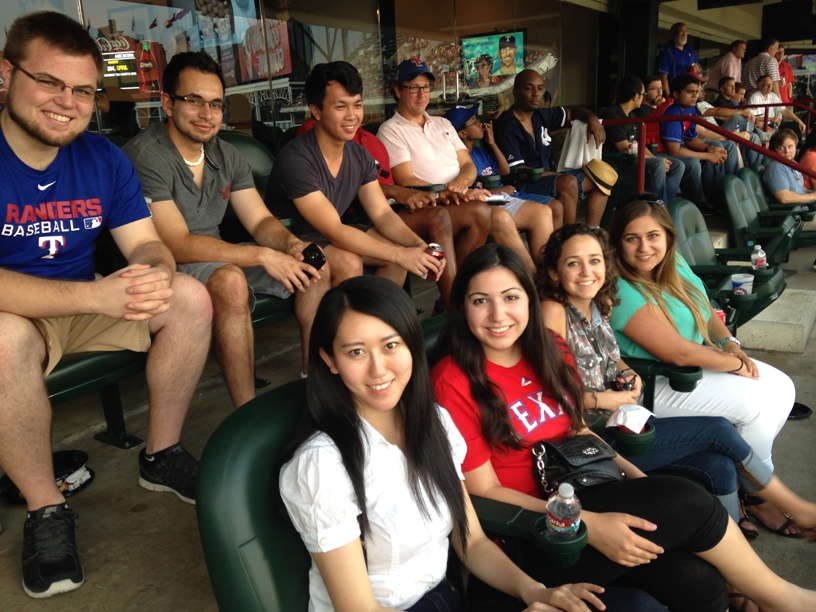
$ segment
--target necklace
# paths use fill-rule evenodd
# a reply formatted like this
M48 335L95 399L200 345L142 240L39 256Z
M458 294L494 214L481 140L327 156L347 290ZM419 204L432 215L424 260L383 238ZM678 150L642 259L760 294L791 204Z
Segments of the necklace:
M201 150L199 158L195 162L191 162L184 158L183 160L187 166L192 167L196 167L202 164L204 160L205 156L204 145L201 145Z

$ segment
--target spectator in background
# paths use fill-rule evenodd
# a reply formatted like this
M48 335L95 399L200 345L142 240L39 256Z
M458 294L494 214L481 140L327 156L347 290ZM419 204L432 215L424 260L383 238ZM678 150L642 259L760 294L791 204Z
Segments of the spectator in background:
M734 86L734 95L731 100L736 107L745 103L747 91L747 87L744 83L740 82L736 82Z
M721 77L717 84L719 93L712 106L724 108L734 108L738 106L736 100L735 102L737 81L732 77Z
M682 160L694 178L693 193L684 195L704 210L711 211L721 195L722 181L725 174L735 174L738 170L737 156L729 154L728 145L734 146L731 141L703 141L698 135L695 122L679 121L661 123L661 139L668 154ZM698 116L696 107L700 86L699 78L692 74L683 74L673 81L671 88L674 101L665 111L666 115L689 116L694 117ZM701 180L695 180L699 176Z
M643 117L648 115L667 100L663 95L662 80L658 75L648 77L644 82L644 94L642 98L640 107L634 110L635 117Z
M491 193L481 188L473 188L478 175L466 147L449 121L442 117L432 117L426 111L435 77L426 64L417 58L409 58L399 64L397 82L394 86L394 94L399 103L398 112L380 127L377 137L385 145L392 163L392 172L395 182L400 186L445 185L444 189L436 194L438 200L468 213L471 206L482 207ZM529 256L511 215L501 207L490 207L489 233L496 242L507 245L522 256Z
M747 46L747 42L743 40L736 40L730 44L730 50L721 57L709 73L708 80L708 91L712 92L716 95L717 91L714 87L720 88L719 84L722 79L729 77L736 82L741 78L742 72L742 61L745 56Z
M802 134L805 130L805 125L793 112L790 108L781 106L770 106L768 109L768 125L765 124L765 108L761 107L751 109L756 116L756 123L764 131L769 133L777 130L782 121L785 120L792 122L797 126ZM758 81L758 85L759 89L750 95L749 100L749 104L753 105L760 104L782 104L780 97L773 90L773 84L769 75L763 75Z
M598 147L605 141L604 129L596 116L584 108L576 107L560 107L542 108L545 89L543 79L535 70L527 69L517 75L513 87L514 105L497 119L494 126L496 141L511 169L530 167L543 169L545 175L537 181L521 181L517 186L521 192L534 193L557 198L564 205L564 224L575 223L578 199L587 199L586 219L589 224L598 225L605 209L608 196L596 186L581 169L557 173L550 170L550 157L552 138L550 131L568 127L574 118L587 124L587 141L592 138Z
M563 208L558 200L548 198L546 203L528 200L526 194L518 193L514 186L505 186L500 184L491 192L502 197L502 202L496 204L506 210L512 216L517 229L526 233L532 258L525 262L529 269L535 270L534 260L538 257L553 230L554 225L555 209L560 210L559 221L563 220ZM487 176L506 174L510 171L506 160L496 145L492 129L492 123L484 124L477 118L478 105L469 108L458 106L447 111L445 115L466 147L477 170L477 179ZM474 148L474 142L482 139L485 146ZM476 186L483 186L481 182L477 182Z
M645 190L656 194L667 204L674 200L683 177L685 166L680 160L673 160L668 157L657 157L647 148L645 152ZM639 77L630 76L622 79L618 85L616 95L616 103L605 110L601 117L603 119L623 119L636 116L635 111L640 107L645 94L644 84ZM606 145L603 150L604 160L610 160L612 151L622 155L627 155L629 142L633 139L637 142L639 135L638 125L630 124L628 125L607 125L605 129L607 137ZM626 158L620 160L621 171L633 176L637 173L636 155L631 163L626 163Z
M670 30L671 40L658 55L657 71L660 76L664 97L668 98L670 94L670 85L677 76L691 71L699 75L702 71L695 51L688 42L688 28L685 23L679 22L672 25Z
M775 56L779 46L779 41L773 38L767 38L762 41L761 46L762 51L756 56L743 64L742 76L741 81L747 88L747 95L750 96L753 92L759 88L759 80L765 76L770 76L772 83L772 91L779 97L779 85L780 79L779 68L779 64Z
M696 106L699 115L711 123L736 134L741 137L750 141L757 145L761 145L761 133L755 126L754 114L748 109L738 109L734 107L717 107L704 100L704 93L701 88ZM747 160L750 165L762 161L762 154L746 146L741 145L737 150L741 157L740 166L742 168L742 159ZM717 134L710 130L705 130L703 126L698 126L698 131L704 139L725 140L724 136ZM732 83L733 79L729 77L723 77Z
M763 180L767 189L773 196L776 201L783 204L796 204L812 202L816 197L812 190L806 189L803 174L776 160L770 160L763 175ZM791 130L783 129L772 136L769 145L769 149L794 162L799 139L797 134Z
M788 104L792 103L793 93L793 85L795 78L792 67L786 58L785 47L780 43L775 57L779 65L780 80L779 85L779 95L783 103Z
M799 163L812 171L816 172L816 129L812 129L806 139L802 150L802 154ZM804 185L805 189L812 190L816 190L816 178L812 178L804 174Z

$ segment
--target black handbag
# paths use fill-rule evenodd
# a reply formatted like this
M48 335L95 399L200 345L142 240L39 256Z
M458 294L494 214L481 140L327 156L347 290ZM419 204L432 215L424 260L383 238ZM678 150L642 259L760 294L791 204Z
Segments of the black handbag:
M570 483L577 491L603 483L625 480L625 474L613 460L617 454L610 446L597 436L586 434L549 441L538 442L532 448L534 459L534 471L544 493L548 495L557 490L561 483Z

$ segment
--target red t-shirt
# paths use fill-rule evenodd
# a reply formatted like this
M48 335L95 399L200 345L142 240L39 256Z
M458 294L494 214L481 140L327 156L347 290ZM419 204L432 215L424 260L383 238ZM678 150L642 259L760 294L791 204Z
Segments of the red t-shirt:
M780 77L784 80L785 85L780 84L780 98L783 103L790 104L792 100L788 94L789 84L795 81L795 78L791 64L787 62L782 62L779 66Z
M539 496L537 480L534 474L533 458L530 447L541 440L560 438L568 434L570 427L570 419L556 401L545 392L525 358L513 367L506 368L487 361L487 377L503 392L508 408L508 414L513 426L525 443L525 448L520 450L491 448L482 434L480 409L471 395L469 383L465 375L449 355L438 363L432 372L432 381L438 403L448 410L467 445L467 453L461 468L465 473L483 465L490 460L501 485L534 496Z

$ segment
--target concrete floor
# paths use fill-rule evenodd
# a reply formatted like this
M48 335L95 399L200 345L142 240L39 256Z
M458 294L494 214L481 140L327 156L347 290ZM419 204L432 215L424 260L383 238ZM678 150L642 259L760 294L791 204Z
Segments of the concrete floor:
M122 450L95 441L91 436L105 426L98 397L91 395L54 408L54 449L80 449L89 453L89 466L97 475L91 486L69 501L79 515L77 539L86 576L84 585L74 592L41 601L30 599L22 591L20 560L25 509L0 504L0 520L5 530L0 536L0 610L181 610L217 610L199 542L194 507L180 502L174 495L149 492L138 486L138 449ZM792 488L813 501L816 495L816 417L804 421L788 422L776 441L775 457L778 473ZM199 456L210 434L231 411L230 402L212 358L207 366L184 428L183 443L195 456ZM261 329L257 335L258 375L272 380L276 386L299 376L299 340L291 319ZM752 545L771 568L801 586L816 589L816 544L786 539L763 530ZM749 352L787 372L795 380L799 401L816 407L816 344L812 335L804 354ZM147 425L146 396L141 375L124 384L123 397L128 410L127 421L130 431L144 438ZM811 270L816 247L796 251L785 268L790 288L816 290L816 272ZM415 284L416 301L429 315L435 295L434 287L419 280Z

